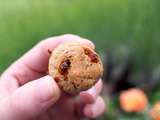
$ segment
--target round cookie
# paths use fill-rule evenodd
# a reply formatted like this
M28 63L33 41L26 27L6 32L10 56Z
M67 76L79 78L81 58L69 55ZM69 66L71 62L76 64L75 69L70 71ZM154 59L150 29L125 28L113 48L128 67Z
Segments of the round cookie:
M78 93L81 91L87 90L88 89L92 87L102 75L103 71L103 66L99 56L97 54L93 49L87 46L77 42L68 42L60 45L52 51L49 62L49 73L57 83L61 89L67 93L72 94Z

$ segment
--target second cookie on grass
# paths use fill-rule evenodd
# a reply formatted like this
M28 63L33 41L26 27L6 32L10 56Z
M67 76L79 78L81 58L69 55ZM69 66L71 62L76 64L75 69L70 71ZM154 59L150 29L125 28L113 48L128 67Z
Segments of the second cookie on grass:
M68 42L58 46L57 48L53 50L49 61L49 73L57 83L62 90L67 93L71 94L75 94L88 89L92 87L98 80L101 76L102 77L103 70L103 66L100 58L95 51L91 48L87 46L77 42Z

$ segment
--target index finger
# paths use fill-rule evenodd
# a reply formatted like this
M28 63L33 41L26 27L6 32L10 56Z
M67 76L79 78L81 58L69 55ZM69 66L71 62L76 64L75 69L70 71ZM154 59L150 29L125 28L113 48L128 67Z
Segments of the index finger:
M45 75L47 71L48 67L48 63L50 54L49 55L48 50L52 51L53 50L60 44L61 44L65 42L73 41L77 41L87 45L93 48L94 48L94 46L92 42L88 40L75 35L71 35L67 34L67 35L58 36L56 37L52 37L42 41L34 47L28 52L24 55L18 60L14 63L6 70L2 76L3 77L8 76L12 76L18 80L19 84L24 84L29 81L35 79L36 79ZM5 77L7 78L9 77Z

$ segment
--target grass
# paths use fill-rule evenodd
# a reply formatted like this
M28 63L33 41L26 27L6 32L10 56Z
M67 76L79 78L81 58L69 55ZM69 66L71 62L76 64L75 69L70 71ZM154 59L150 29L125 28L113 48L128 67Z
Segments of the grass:
M122 1L114 0L95 0L94 2L90 0L45 0L47 1L37 0L34 1L30 0L17 0L13 1L5 0L0 5L1 10L0 11L0 55L1 61L0 70L2 71L13 61L40 40L41 40L47 37L66 33L70 33L77 34L92 40L96 43L98 51L102 52L107 51L113 51L117 52L122 49L127 48L134 55L136 60L139 65L145 62L147 66L151 67L159 64L159 60L158 51L160 50L159 31L160 19L158 11L159 11L158 1L154 0L153 1L145 0L133 0L120 0Z
M83 37L85 37L91 40L96 44L97 50L103 55L106 51L115 53L117 59L121 59L125 53L130 53L133 57L136 63L135 68L136 72L142 67L149 69L160 69L160 63L159 61L160 57L159 53L160 49L160 18L159 14L160 8L158 0L93 0L35 0L16 0L12 1L8 0L1 0L0 9L0 73L2 73L12 62L18 58L29 49L39 41L48 37L62 34L67 33L77 34ZM155 96L160 96L158 91L153 98L160 98Z

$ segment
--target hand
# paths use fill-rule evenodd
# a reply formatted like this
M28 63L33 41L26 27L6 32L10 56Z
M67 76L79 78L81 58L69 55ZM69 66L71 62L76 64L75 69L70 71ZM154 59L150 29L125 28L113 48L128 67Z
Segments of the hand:
M48 50L52 50L60 44L64 42L76 40L91 47L95 46L88 40L79 37L74 35L64 35L62 36L49 38L42 41L33 48L22 57L11 65L2 75L0 79L0 120L77 120L81 118L95 118L101 115L105 110L105 105L103 99L99 95L101 91L102 87L102 82L100 79L95 86L88 90L83 92L76 96L69 96L61 92L59 88L53 79L48 75L47 76L47 71L49 56Z

